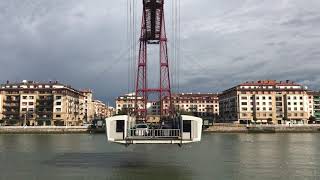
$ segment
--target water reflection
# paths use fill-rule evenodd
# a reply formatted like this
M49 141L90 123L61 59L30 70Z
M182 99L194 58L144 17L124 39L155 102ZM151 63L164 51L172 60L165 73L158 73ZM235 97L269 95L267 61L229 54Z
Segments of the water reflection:
M48 166L54 166L54 168L65 169L86 169L88 168L97 170L105 173L107 177L118 179L134 179L138 178L142 180L145 179L192 179L192 171L187 167L180 163L175 162L162 159L152 158L146 153L126 153L122 152L114 153L70 153L60 154L56 156L52 159L41 163Z
M105 135L91 135L83 134L81 135L0 135L0 179L43 179L47 180L78 179L124 179L155 180L159 179L163 180L178 179L222 180L227 179L251 180L278 179L282 180L291 179L320 179L320 134L204 134L202 142L194 144L186 145L181 148L171 145L134 145L127 148L119 145L106 143Z

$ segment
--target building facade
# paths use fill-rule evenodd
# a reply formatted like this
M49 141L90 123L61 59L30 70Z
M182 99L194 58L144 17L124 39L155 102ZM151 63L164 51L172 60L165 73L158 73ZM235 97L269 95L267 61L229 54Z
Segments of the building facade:
M254 82L247 82L226 90L219 96L220 120L224 122L247 123L255 122L262 123L284 124L293 123L307 123L310 116L309 98L306 87L300 85L288 80L278 82L274 80L261 80Z
M114 112L114 108L112 107L110 107L102 102L103 101L95 100L93 101L94 107L94 119L105 119L105 118L113 116L115 114Z
M309 107L310 105L310 110L311 116L315 118L315 122L312 123L320 123L320 91L318 92L311 91L310 93L309 91L309 98L310 102Z
M125 96L121 96L117 97L116 102L116 114L125 114L132 113L134 110L136 105L135 104L136 100L135 99L135 93L130 93L128 94L123 95ZM143 107L143 102L140 100L143 98L139 97L138 98L138 106Z
M313 116L317 119L315 120L320 121L320 92L316 92L313 97L313 109L314 107L313 111L314 113Z
M84 101L85 97L81 92L71 87L57 82L40 83L32 81L24 81L20 83L8 83L0 85L0 90L1 94L0 101L1 106L0 117L5 124L10 125L26 125L31 126L44 125L75 126L82 125L84 118L84 110L85 105Z
M4 123L2 122L3 116L3 102L4 96L0 90L0 122L1 120L0 124Z
M82 95L83 93L84 98L82 103L84 104L83 110L84 116L84 121L87 123L91 123L93 121L95 112L95 109L93 101L93 91L89 89L83 89L85 90L81 90Z
M217 120L219 113L219 106L218 93L181 93L179 94L174 94L172 97L172 103L176 111L180 112L183 114L189 114L195 116L200 117L204 119ZM164 102L164 108L165 108L169 107L169 103L166 99Z
M200 94L202 93L182 93L178 94L172 95L172 103L176 111L196 116L211 119L213 120L218 118L219 109L218 94L214 93L210 94L211 93ZM130 113L134 111L135 105L135 96L133 92L132 94L128 94L124 96L121 96L116 99L116 110L117 114L125 113L126 115L128 109ZM147 106L149 116L155 116L160 114L160 102L150 102ZM169 112L168 108L170 103L167 98L163 100L163 105L165 112ZM142 98L138 98L138 105L143 106L141 99Z

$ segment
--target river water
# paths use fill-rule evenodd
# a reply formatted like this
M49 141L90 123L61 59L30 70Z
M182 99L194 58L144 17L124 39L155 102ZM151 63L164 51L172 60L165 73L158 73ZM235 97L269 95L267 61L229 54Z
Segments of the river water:
M175 180L179 179L186 180L222 180L226 179L249 180L257 179L261 180L268 179L310 179L315 180L320 178L320 134L204 134L201 143L186 145L180 148L176 145L132 145L127 148L120 145L107 143L104 135L74 134L67 135L0 135L0 179L11 180L21 179L58 180L68 179L85 180L111 179L124 180L136 179L141 180Z

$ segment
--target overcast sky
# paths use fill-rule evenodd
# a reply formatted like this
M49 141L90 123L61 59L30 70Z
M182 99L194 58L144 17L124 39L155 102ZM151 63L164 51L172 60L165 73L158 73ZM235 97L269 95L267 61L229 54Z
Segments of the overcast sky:
M245 81L262 79L293 80L314 89L320 89L320 0L181 0L181 40L180 91L187 92L217 92ZM40 81L58 80L77 88L90 88L94 90L96 98L113 103L115 97L128 92L128 68L126 32L126 0L0 0L0 81L19 81L24 79ZM169 43L171 34L170 25L171 3L166 3ZM142 0L136 1L141 5ZM140 6L137 11L141 14Z

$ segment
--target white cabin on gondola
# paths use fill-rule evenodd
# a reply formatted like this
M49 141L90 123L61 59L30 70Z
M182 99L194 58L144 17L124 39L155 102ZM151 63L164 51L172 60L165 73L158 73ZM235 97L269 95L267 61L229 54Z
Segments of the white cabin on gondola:
M127 145L132 144L177 144L181 145L183 144L197 142L201 141L202 127L203 120L197 117L184 115L179 116L173 119L170 126L149 127L148 125L144 124L136 124L136 118L126 115L113 116L115 117L106 118L106 134L109 142L118 143Z

